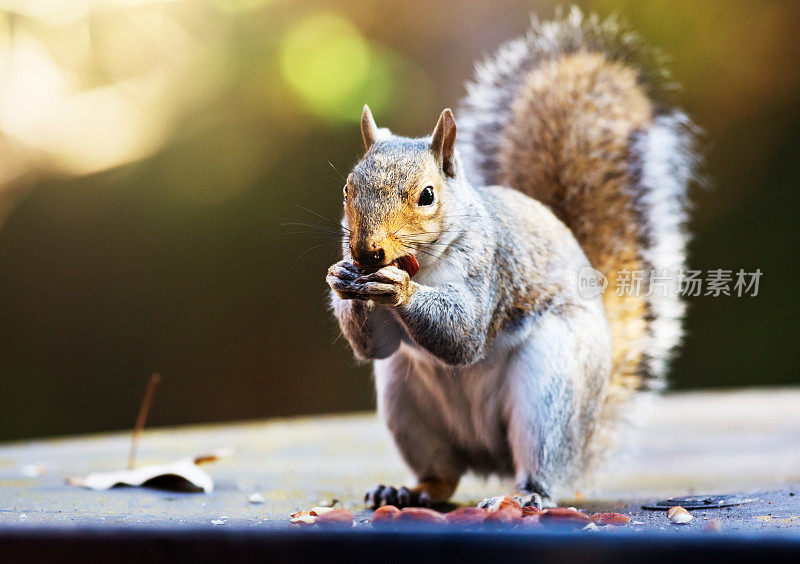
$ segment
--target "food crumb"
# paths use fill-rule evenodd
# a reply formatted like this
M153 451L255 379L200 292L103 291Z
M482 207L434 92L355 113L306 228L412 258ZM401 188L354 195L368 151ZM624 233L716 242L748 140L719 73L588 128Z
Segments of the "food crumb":
M254 492L248 496L248 502L252 504L262 504L266 502L266 498L260 493L258 492Z

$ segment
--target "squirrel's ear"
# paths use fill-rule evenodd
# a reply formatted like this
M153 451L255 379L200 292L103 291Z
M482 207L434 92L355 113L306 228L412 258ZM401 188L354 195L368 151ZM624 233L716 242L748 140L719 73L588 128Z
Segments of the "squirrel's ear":
M361 130L366 152L368 151L378 137L378 129L369 107L365 103L363 110L361 120Z
M454 147L457 128L451 109L447 108L441 113L432 137L431 150L436 158L440 163L445 174L451 177L455 176L455 170L453 162L454 152Z

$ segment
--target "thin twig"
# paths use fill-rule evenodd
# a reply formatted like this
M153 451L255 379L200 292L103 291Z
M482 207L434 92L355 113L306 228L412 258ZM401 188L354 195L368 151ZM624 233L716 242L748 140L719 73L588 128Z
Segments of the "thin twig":
M145 426L155 389L161 378L159 373L153 373L150 378L142 400L132 436L131 445L128 463L128 470L134 469L139 438Z

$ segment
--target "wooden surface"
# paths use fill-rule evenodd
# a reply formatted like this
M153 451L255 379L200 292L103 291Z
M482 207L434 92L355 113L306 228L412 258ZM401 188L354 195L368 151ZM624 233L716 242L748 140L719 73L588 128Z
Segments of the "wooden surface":
M119 525L136 527L195 526L252 528L286 527L288 513L334 499L363 516L369 516L360 503L364 491L374 483L403 484L408 476L388 437L373 414L354 414L145 431L139 449L139 465L192 456L220 447L235 447L234 456L204 467L217 482L212 494L185 494L137 488L120 488L100 493L65 484L67 477L84 475L91 471L121 469L127 462L129 434L111 434L7 444L0 447L0 527L75 526ZM656 400L638 417L638 446L591 484L583 484L579 498L563 502L592 510L623 508L641 515L647 529L670 528L663 514L638 510L641 503L672 496L699 493L747 493L761 501L722 512L699 514L692 527L701 527L706 518L724 517L729 530L800 531L800 489L796 497L794 488L800 485L800 389L780 389L672 394ZM510 492L511 483L467 477L456 494L455 502L473 504L487 496ZM248 503L248 495L259 491L267 501L261 505ZM33 464L45 470L41 476L29 476Z

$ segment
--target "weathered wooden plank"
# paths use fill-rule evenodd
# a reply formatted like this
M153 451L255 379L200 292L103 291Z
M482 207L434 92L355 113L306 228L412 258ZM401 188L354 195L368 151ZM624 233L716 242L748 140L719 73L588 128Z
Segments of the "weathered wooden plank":
M364 490L375 483L403 483L407 473L380 424L372 414L354 414L145 431L140 447L139 464L165 461L228 446L236 447L236 455L206 467L218 485L212 494L184 494L129 488L103 492L89 491L65 484L66 477L125 467L130 438L124 433L7 444L0 447L0 526L75 525L116 525L150 527L206 525L222 520L227 527L262 527L287 526L287 513L335 498L353 510L363 509L359 503ZM698 492L720 493L783 490L769 496L775 516L785 519L800 514L800 507L788 493L793 484L800 484L800 388L670 394L652 401L635 420L639 447L608 469L600 479L581 488L585 500L568 502L600 509L629 504L634 508L643 501ZM483 497L509 491L512 485L494 479L486 481L470 476L463 481L454 501L472 504ZM727 511L728 516L742 515L761 528L800 528L800 521L755 520L760 507L753 505L748 510ZM41 463L46 471L41 476L25 477L24 466ZM248 503L247 496L261 491L267 502L259 505Z

